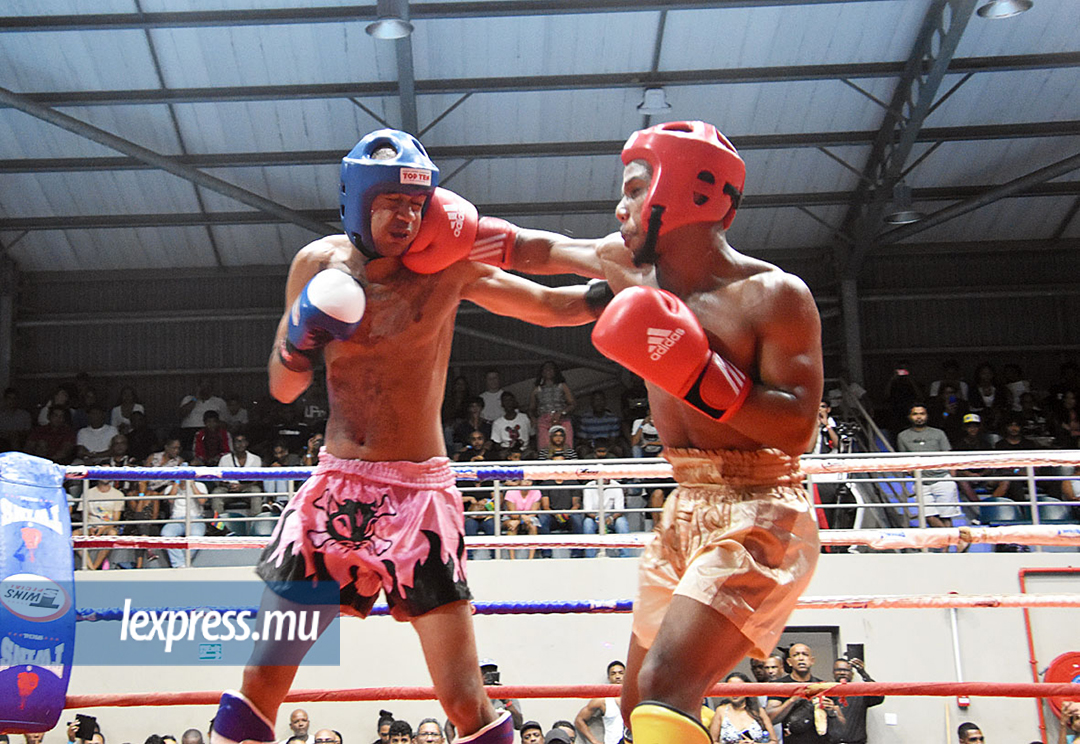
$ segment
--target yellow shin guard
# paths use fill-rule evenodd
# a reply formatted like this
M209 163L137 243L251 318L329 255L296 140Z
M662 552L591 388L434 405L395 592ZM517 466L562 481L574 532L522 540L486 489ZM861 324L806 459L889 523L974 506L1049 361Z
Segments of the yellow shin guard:
M630 716L633 744L711 744L709 733L697 719L670 706L656 701L644 701L635 707Z

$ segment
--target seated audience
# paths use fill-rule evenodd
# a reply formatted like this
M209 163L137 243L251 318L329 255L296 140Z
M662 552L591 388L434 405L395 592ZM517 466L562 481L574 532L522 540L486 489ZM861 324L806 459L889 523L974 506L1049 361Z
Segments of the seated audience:
M207 487L199 481L187 481L173 482L166 488L165 495L173 498L164 502L170 508L169 521L161 527L161 537L176 537L183 536L200 537L206 534L206 523L192 520L202 519L206 500ZM174 568L187 566L185 550L181 548L168 548L166 552L170 565ZM187 527L190 520L190 531Z
M30 432L26 444L26 453L51 460L56 463L64 465L70 464L74 455L76 446L76 432L68 421L69 411L65 408L57 406L49 409L47 423L36 427Z
M542 491L541 508L544 512L539 517L540 534L549 534L557 532L584 534L584 516L582 512L582 497L576 481L569 481L559 478L548 480L550 487ZM581 557L584 552L580 549L572 549L570 557ZM563 456L553 456L551 460L565 460ZM542 551L543 557L550 557L550 551Z
M0 451L20 450L33 426L32 418L29 412L22 407L18 390L9 386L5 391L2 403L0 407Z
M980 414L986 427L993 432L999 430L1003 415L1011 409L1011 401L1008 391L997 383L995 371L989 363L982 363L976 371L976 381L970 390L968 400L970 411Z
M620 483L612 478L604 481L602 498L598 480L589 481L582 490L583 510L583 526L585 534L597 534L600 516L599 512L602 500L604 512L605 533L626 534L630 532L629 523L625 514L625 493ZM615 548L607 551L608 555L619 558L627 553L623 549ZM591 558L597 554L596 549L586 549L586 555Z
M117 523L120 521L124 505L123 494L111 481L95 481L85 494L87 530L85 534L92 536L114 536L118 534ZM110 549L88 551L89 557L85 567L91 570L109 568L108 561Z
M453 447L453 452L463 449L469 444L469 435L475 431L482 432L485 437L490 437L492 424L483 418L481 414L484 408L483 400L477 396L467 401L464 417L457 419L453 421L451 434Z
M514 445L518 445L523 449L527 449L530 441L531 422L529 416L523 412L519 411L517 397L511 392L507 391L502 394L501 398L504 414L493 422L491 438L494 444L505 450Z
M214 496L211 500L212 508L215 515L231 512L244 516L254 516L259 506L258 497L247 496L243 494L258 494L262 492L262 481L224 481L211 491ZM223 455L217 465L222 468L262 468L262 459L256 454L248 451L249 442L246 433L239 431L233 437L233 446L232 451ZM240 535L247 534L246 523L240 522L227 523L229 532Z
M444 427L452 427L454 422L467 416L467 407L473 399L468 381L464 376L458 376L452 381L444 398L441 410L441 420Z
M564 426L557 424L548 429L548 447L542 448L539 452L539 459L544 460L553 459L558 456L564 459L577 459L578 455L575 449L569 445L567 432Z
M575 406L575 399L558 366L554 361L548 360L543 362L535 380L535 385L530 395L529 414L536 423L538 438L537 447L542 450L549 447L547 437L552 426L561 425L566 433L568 441L574 442L571 415Z
M120 389L119 398L119 403L111 409L110 424L120 431L125 432L131 428L131 414L136 411L145 413L144 405L138 402L134 388L128 384Z
M1042 409L1036 405L1035 396L1029 392L1024 392L1019 397L1019 408L1018 412L1022 420L1022 432L1025 437L1047 445L1052 439L1049 422Z
M994 487L992 494L995 497L1007 497L1016 501L1029 501L1028 485L1026 477L1027 469L1023 466L1000 468L996 474L1013 476L1012 479L999 481ZM1040 449L1038 444L1022 436L1022 420L1019 414L1013 413L1008 415L1005 425L1005 436L995 446L996 451L1020 451Z
M962 380L959 363L954 359L946 359L942 365L942 378L931 382L928 391L928 395L933 398L938 396L943 385L950 385L956 390L957 394L961 400L966 401L969 399L969 388L968 383Z
M539 490L530 487L533 481L527 480L507 480L504 484L506 489L502 493L502 511L507 512L534 511L539 510L542 496ZM504 514L501 525L502 533L508 535L521 535L526 534L534 536L538 534L539 520L538 515L522 514ZM535 555L535 548L530 548L528 552L528 558L533 559ZM516 551L510 550L510 558L514 559Z
M262 490L267 496L262 507L263 512L275 515L280 515L284 506L289 501L294 482L286 479L262 480ZM275 440L272 446L272 456L270 460L264 467L277 467L292 468L301 466L300 457L291 452L285 440Z
M222 426L219 413L213 410L207 410L203 416L204 426L196 432L193 445L194 456L210 467L217 466L221 456L230 452L230 439L227 429Z
M38 410L37 423L40 427L48 424L51 410L58 409L65 411L66 416L66 420L70 421L71 396L70 392L66 386L60 386L53 393L45 404Z
M156 433L147 425L145 413L141 411L133 411L130 417L131 424L127 433L129 453L136 461L143 462L157 450L159 444Z
M931 399L927 406L930 426L944 431L952 442L961 435L963 424L963 418L969 411L968 403L962 400L956 387L951 383L942 383L939 395Z
M717 744L749 744L761 742L776 742L776 734L771 719L760 707L758 698L751 696L732 696L719 699L710 727L710 738ZM749 677L740 672L733 672L725 678L725 683L750 683Z
M642 417L633 421L631 432L632 457L659 457L663 448L658 432L653 422L651 411L647 407L640 411Z
M964 426L963 435L953 443L953 450L971 452L992 450L993 448L988 437L983 433L980 414L968 413L963 420ZM977 502L981 500L980 492L989 492L991 486L982 480L964 480L968 478L981 478L992 472L987 468L958 468L956 472L958 488L964 499L971 502ZM965 506L961 508L967 514L969 522L977 521L979 517L977 509Z
M1064 449L1076 449L1080 440L1080 413L1077 406L1078 394L1068 389L1063 394L1061 401L1053 412L1051 430L1057 447Z
M590 398L591 409L579 417L579 424L576 434L578 448L580 452L583 445L587 445L599 439L606 439L612 442L612 448L617 454L621 454L621 449L618 444L621 433L621 421L618 415L608 409L606 394L602 391L595 391Z
M247 409L242 407L240 397L234 393L230 393L225 398L226 406L224 411L220 412L220 418L221 422L229 433L234 434L249 425L249 415Z
M105 410L101 406L94 405L88 409L87 414L88 422L86 426L78 430L76 441L76 455L85 465L94 465L99 464L108 458L112 440L119 432L117 428L107 423Z

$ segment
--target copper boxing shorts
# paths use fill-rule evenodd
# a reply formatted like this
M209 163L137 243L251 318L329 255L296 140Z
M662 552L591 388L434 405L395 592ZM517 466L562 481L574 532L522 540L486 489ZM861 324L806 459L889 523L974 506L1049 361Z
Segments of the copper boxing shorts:
M339 459L322 450L316 470L287 505L264 552L257 573L270 585L290 581L334 581L340 588L340 603L345 613L366 617L380 592L384 591L393 616L400 621L419 616L440 606L472 598L465 577L463 505L447 458L433 458L424 462L374 462Z
M753 645L750 655L763 659L774 647L798 598L809 582L819 554L819 542L812 507L798 473L798 460L776 450L742 451L711 451L664 449L664 456L672 463L678 487L667 499L655 531L658 535L647 547L640 563L638 595L634 607L633 633L645 648L651 647L674 593L708 605L731 621Z

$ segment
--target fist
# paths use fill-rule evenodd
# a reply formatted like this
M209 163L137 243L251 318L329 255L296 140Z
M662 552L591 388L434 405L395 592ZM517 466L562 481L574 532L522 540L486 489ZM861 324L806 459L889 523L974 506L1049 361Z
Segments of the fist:
M309 281L291 307L288 316L287 336L279 352L282 363L289 369L299 372L311 370L313 354L331 341L348 338L358 329L366 307L365 295L358 281L349 274L337 269L327 269L318 273Z
M403 266L417 273L433 274L468 256L475 240L479 217L475 206L454 192L440 188L436 188L429 201L419 232L402 260Z

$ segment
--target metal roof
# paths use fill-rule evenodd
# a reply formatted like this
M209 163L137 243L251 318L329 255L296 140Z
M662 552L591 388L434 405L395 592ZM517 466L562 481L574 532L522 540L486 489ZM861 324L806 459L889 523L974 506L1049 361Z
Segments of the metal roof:
M593 236L611 231L620 175L618 151L630 131L661 120L704 119L717 124L736 143L748 164L746 205L730 234L737 249L767 258L781 249L820 252L855 274L885 232L879 217L900 174L913 187L916 208L932 213L1057 163L1057 169L1031 178L1019 192L925 229L911 228L887 238L918 242L1041 241L1080 237L1080 163L1064 162L1080 152L1080 14L1076 0L1036 0L1033 10L1011 19L989 21L972 13L977 0L619 0L469 0L407 4L416 31L406 41L376 41L363 30L376 17L375 5L290 0L191 2L175 0L11 0L0 22L0 151L0 247L25 271L282 265L324 225L336 229L337 161L364 133L385 124L418 131L443 170L445 184L489 212L529 225ZM644 117L637 109L645 87L664 87L670 108L662 117ZM115 137L110 147L88 138L86 124ZM888 117L887 110L911 90L902 118Z

